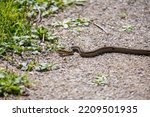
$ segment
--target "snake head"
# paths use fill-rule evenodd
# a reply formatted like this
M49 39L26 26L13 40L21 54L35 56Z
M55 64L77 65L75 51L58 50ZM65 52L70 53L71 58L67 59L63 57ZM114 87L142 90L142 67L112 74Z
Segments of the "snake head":
M59 55L61 57L74 55L74 52L72 51L61 50L57 50L57 52Z

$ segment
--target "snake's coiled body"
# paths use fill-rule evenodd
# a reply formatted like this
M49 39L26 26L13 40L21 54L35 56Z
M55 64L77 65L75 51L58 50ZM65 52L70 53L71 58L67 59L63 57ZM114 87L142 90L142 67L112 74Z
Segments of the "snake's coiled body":
M59 55L62 56L66 56L73 55L75 51L76 52L79 53L81 57L90 58L88 57L93 57L107 53L121 53L126 54L141 55L150 56L150 50L135 49L131 49L118 47L103 47L93 51L85 52L79 47L77 46L72 46L70 51L62 50L58 50Z

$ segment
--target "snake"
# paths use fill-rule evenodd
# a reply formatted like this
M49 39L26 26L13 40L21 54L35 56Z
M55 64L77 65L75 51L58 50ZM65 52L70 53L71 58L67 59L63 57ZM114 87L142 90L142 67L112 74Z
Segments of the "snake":
M84 58L88 58L93 57L100 55L102 55L106 53L119 53L126 54L135 55L139 55L150 56L150 50L136 49L125 48L119 47L104 47L91 51L86 51L88 52L81 50L83 49L78 46L73 46L69 49L71 50L65 50L63 49L57 50L57 52L61 57L74 55L75 52L79 53L80 56Z

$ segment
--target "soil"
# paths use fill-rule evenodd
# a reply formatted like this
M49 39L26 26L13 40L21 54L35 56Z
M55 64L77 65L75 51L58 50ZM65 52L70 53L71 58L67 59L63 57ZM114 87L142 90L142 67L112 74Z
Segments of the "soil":
M29 73L30 78L33 82L32 87L28 89L30 96L18 96L20 97L12 96L0 99L37 99L35 100L42 99L97 99L103 100L116 99L127 99L131 100L136 99L142 100L141 99L147 100L150 99L150 56L140 56L114 53L101 55L96 57L90 58L83 58L76 54L72 56L61 57L56 53L50 53L47 55L41 55L38 60L45 61L51 63L57 64L58 68L47 72L39 72L33 71ZM86 51L94 50L95 49L106 46L113 46L130 48L141 49L145 49L150 50L150 0L90 0L82 6L71 6L64 9L54 16L50 16L42 21L43 25L47 26L51 32L52 31L55 30L56 33L61 36L60 43L66 47L66 50L73 45L76 45L81 47ZM97 27L91 23L89 26L79 27L81 32L77 33L70 31L72 30L61 28L53 29L48 26L51 22L59 20L62 21L67 18L77 18L81 18L92 19L95 24L99 25L102 29ZM96 78L101 78L103 77L105 81L99 84L95 83ZM126 31L122 28L126 26L131 26L133 27L132 31ZM5 65L5 62L1 62L1 66Z

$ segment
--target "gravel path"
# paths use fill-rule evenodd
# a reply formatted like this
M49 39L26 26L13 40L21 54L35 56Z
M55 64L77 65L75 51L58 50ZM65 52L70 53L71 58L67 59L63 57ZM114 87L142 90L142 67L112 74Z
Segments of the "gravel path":
M150 99L150 57L146 56L140 56L120 54L114 53L110 54L106 54L92 58L83 58L76 54L72 56L66 57L60 57L55 53L50 53L46 57L41 56L41 60L46 61L50 63L56 63L59 68L55 70L40 73L38 72L31 72L30 74L31 78L34 82L34 84L30 90L30 96L24 97L9 97L5 99ZM65 29L61 28L56 28L57 32L62 38L59 42L67 48L73 45L77 45L81 47L86 51L93 50L106 45L111 46L123 47L141 49L146 49L150 50L150 0L91 0L83 6L68 7L62 12L61 12L54 17L50 17L44 20L43 24L47 26L50 22L58 20L62 21L67 18L77 18L77 17L90 19L94 19L94 22L105 30L105 32L93 25L92 24L88 27L81 27L81 32L77 34ZM104 84L96 85L95 81L98 76L103 76L105 80ZM122 29L126 26L133 26L133 32L127 32Z

